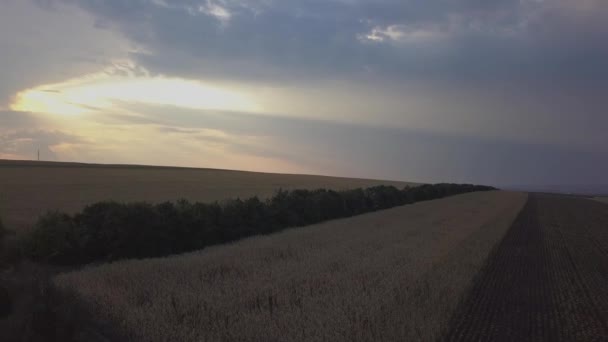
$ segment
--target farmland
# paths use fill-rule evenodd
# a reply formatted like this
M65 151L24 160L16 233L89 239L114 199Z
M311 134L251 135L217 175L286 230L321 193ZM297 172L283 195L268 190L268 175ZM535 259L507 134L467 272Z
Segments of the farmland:
M524 209L477 278L474 286L456 313L446 340L453 341L603 341L608 339L608 229L608 206L587 199L550 195L531 195Z
M409 183L400 182L317 176L261 173L210 169L101 165L62 163L11 161L0 161L0 215L7 227L18 232L28 228L42 214L49 210L59 210L71 213L80 210L86 205L107 200L122 202L139 201L158 202L185 199L193 201L208 202L230 198L258 196L265 198L274 194L279 188L288 189L344 189L366 187L377 185L393 185L400 188Z
M608 204L608 197L594 197L594 200L604 203Z
M392 201L366 190L352 192L302 191L280 194L264 202L226 200L257 195L267 199L280 189L323 187L336 190L385 184L403 187L409 183L311 176L266 174L232 171L131 166L9 162L0 163L3 217L9 228L26 227L49 208L76 214L64 217L76 235L51 234L61 247L65 238L81 248L77 256L92 250L87 243L117 247L116 241L86 237L98 231L102 238L115 228L125 236L141 231L134 239L122 239L127 259L139 244L164 247L163 241L174 241L176 232L195 232L182 240L203 242L194 252L161 258L116 260L123 258L113 248L99 258L77 260L66 254L68 260L96 263L79 269L26 262L0 273L0 280L14 299L14 313L0 323L10 340L34 341L43 336L60 336L45 332L82 324L81 340L187 341L608 341L608 206L605 199L573 196L495 191L483 191L450 196L460 191L457 184L424 185L405 190ZM215 230L237 232L240 226L249 229L234 239L212 240ZM238 221L245 203L253 204L265 214ZM99 204L79 213L83 206L103 200L126 202L142 200L161 204ZM351 212L342 200L357 193L363 206ZM222 204L162 203L181 198L205 202L223 200ZM56 257L61 250L50 244L48 254ZM219 209L216 223L209 214L214 205ZM383 194L401 193L395 189L376 190ZM104 220L89 220L102 211ZM39 223L30 233L47 229ZM427 191L429 197L408 196ZM328 198L343 204L334 208ZM153 232L164 232L156 242ZM163 255L185 251L179 248ZM53 295L39 289L48 287ZM36 331L27 337L21 332Z
M250 238L233 244L208 248L199 252L159 259L133 260L102 265L58 276L55 280L56 287L77 294L99 321L110 322L114 328L130 340L163 341L169 340L194 341L236 340L243 341L312 341L433 340L439 338L448 326L451 315L495 245L501 240L527 199L525 194L493 191L465 194L285 231L273 235Z

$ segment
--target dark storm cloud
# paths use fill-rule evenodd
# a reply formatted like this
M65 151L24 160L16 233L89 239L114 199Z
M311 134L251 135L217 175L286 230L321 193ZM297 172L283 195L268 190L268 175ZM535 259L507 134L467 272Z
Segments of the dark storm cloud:
M97 112L86 120L98 120L102 127L140 126L185 140L192 139L209 145L219 144L228 152L293 161L319 173L423 181L465 181L496 184L560 184L584 181L608 182L607 100L604 93L608 83L608 1L601 0L300 0L124 0L108 1L86 0L43 0L43 8L50 12L60 3L74 5L92 15L99 32L120 33L138 48L130 56L153 75L180 76L213 84L213 80L267 82L292 92L308 90L322 84L328 96L308 95L306 100L319 102L318 108L330 107L332 101L363 102L386 96L399 101L378 101L365 113L339 113L327 120L371 118L364 125L231 112L198 111L120 103L121 113L139 113L130 115ZM16 65L21 55L36 56L33 48L13 53ZM19 70L9 74L11 82L21 79ZM338 88L351 96L338 97L339 93L323 82ZM411 95L412 84L424 90ZM354 94L351 85L361 85L362 90ZM51 69L63 69L50 59ZM306 118L306 113L282 113Z
M380 77L461 80L481 79L495 81L558 80L603 82L608 74L607 24L608 6L600 0L566 1L507 0L371 1L251 1L231 0L197 1L117 1L65 0L76 3L96 16L104 26L116 27L129 38L145 47L149 53L135 54L138 60L155 71L192 76L247 78L274 80L295 77L353 77L353 73L364 75L371 73ZM383 42L366 39L374 33ZM225 12L210 11L213 5Z

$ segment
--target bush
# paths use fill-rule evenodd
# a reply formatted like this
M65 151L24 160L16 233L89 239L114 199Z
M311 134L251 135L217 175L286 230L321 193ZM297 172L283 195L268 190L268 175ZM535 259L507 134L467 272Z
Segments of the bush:
M2 220L0 218L0 250L2 247L6 247L4 245L9 236L14 236L15 234L15 232L11 230L10 230L4 225Z
M0 219L0 269L1 269L9 265L17 263L21 258L22 252L19 246L19 244L14 240L15 232L10 230L6 228Z
M0 220L0 243L2 243L8 234L8 232L3 223L1 219Z
M76 228L73 219L69 215L58 212L50 212L40 218L32 231L26 239L24 248L26 255L38 259L43 259L46 261L60 263L68 262L73 259L80 260L81 240L80 227Z
M156 257L200 249L211 245L233 241L253 235L271 233L290 227L308 225L328 220L346 217L397 206L467 192L493 190L489 187L451 184L436 184L400 189L390 186L378 186L369 188L340 191L324 190L280 190L265 202L256 197L244 200L235 199L207 204L181 200L176 203L167 202L159 204L102 202L88 206L80 213L74 216L53 211L41 217L32 232L26 239L26 253L29 257L56 263L81 264L97 261L107 261L128 258Z
M6 317L11 314L13 308L12 307L12 300L10 295L7 289L4 287L0 285L0 319Z

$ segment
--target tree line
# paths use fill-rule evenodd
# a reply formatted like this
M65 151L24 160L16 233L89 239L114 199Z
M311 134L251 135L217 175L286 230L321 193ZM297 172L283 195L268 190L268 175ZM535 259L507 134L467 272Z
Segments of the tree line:
M209 246L238 240L253 235L273 233L287 228L308 225L328 220L347 217L407 204L468 192L495 190L491 187L466 184L428 184L400 189L390 186L378 186L362 189L336 191L323 189L315 190L280 190L271 198L264 200L254 197L246 199L234 199L210 203L194 203L184 200L154 204L144 202L134 203L101 202L85 207L82 212L72 215L56 211L41 216L33 229L22 241L23 256L52 263L74 265L131 258L158 257L200 249Z

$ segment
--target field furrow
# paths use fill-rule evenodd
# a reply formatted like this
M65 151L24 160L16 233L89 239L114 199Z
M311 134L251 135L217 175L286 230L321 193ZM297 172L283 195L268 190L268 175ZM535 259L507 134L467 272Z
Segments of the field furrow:
M608 301L607 280L608 260L605 255L608 207L585 199L546 195L531 195L528 202L511 228L489 258L482 272L478 275L474 285L454 315L445 340L452 341L599 341L608 339Z

